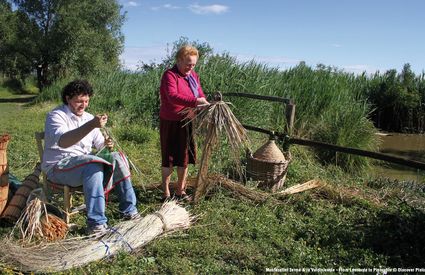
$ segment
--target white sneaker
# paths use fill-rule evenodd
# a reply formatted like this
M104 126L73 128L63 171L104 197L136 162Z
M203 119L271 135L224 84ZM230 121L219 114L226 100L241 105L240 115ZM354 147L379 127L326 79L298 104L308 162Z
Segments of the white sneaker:
M123 217L124 220L132 220L139 219L141 217L139 213L137 211L136 213L130 214L124 214Z
M89 226L86 231L86 234L89 235L103 236L104 235L109 231L109 228L107 224L103 224L91 226Z

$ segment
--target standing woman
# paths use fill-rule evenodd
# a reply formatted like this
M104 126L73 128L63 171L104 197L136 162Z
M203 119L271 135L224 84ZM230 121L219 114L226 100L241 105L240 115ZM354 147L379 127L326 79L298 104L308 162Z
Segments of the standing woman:
M160 137L162 161L162 176L163 202L171 197L169 187L171 175L173 171L173 167L177 165L177 172L178 180L175 195L177 199L186 200L190 199L186 193L186 180L188 168L188 164L195 164L196 158L196 150L192 130L192 125L188 124L184 128L183 115L179 114L185 107L194 107L203 106L209 104L205 97L200 84L199 77L193 70L198 60L199 56L198 50L194 46L185 45L179 49L176 55L176 63L172 68L165 71L161 79L160 94Z

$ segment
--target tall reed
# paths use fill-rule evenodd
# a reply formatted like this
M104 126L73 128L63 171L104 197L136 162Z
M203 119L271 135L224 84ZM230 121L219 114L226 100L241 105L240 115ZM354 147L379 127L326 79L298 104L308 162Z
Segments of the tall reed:
M309 138L338 145L373 150L376 144L374 136L375 129L368 118L371 111L370 106L366 103L361 89L365 87L367 81L364 76L357 77L352 74L343 73L333 68L323 66L313 69L302 63L291 69L281 71L253 61L241 63L228 54L209 56L195 68L200 75L202 87L208 96L217 91L224 92L224 101L230 101L234 104L232 110L241 123L264 127L270 130L283 132L285 128L284 111L284 106L280 104L244 98L226 97L225 92L241 92L284 97L292 99L296 105L296 116L293 135L298 137ZM121 123L128 123L135 121L149 127L157 127L158 121L160 78L166 66L156 66L139 72L119 71L94 75L88 79L93 83L96 95L91 104L91 112L104 111L111 112L115 119ZM337 163L350 170L358 170L368 162L363 159L348 155L338 156ZM60 92L58 85L54 85L40 96L43 100L54 98L53 94ZM321 152L319 155L327 161L334 162L336 158L334 153Z

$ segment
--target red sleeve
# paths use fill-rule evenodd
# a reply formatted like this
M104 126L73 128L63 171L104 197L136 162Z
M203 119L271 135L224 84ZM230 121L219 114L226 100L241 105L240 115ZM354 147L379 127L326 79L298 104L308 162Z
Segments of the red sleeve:
M182 95L182 94L178 92L178 86L177 79L176 75L172 72L168 70L164 74L161 85L162 87L161 91L162 90L166 96L170 103L175 104L182 105L190 107L196 107L196 98L188 96Z

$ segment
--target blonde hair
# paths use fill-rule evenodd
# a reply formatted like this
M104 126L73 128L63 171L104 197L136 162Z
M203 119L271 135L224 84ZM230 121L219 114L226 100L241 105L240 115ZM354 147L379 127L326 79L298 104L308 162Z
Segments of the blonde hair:
M181 60L188 56L197 56L197 58L199 58L199 54L198 50L194 47L190 45L184 45L177 51L176 56L176 61Z

